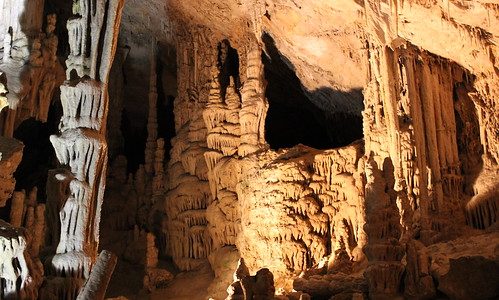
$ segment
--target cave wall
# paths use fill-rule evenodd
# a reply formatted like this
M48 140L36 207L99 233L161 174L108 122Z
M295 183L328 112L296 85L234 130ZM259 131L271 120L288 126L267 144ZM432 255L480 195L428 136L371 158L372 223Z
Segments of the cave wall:
M366 241L363 227L365 219L360 199L363 192L361 171L357 170L362 151L362 142L336 150L316 150L304 146L278 151L270 150L264 139L265 121L268 104L265 98L265 82L261 57L262 47L249 35L247 44L240 48L237 43L231 44L239 53L240 69L239 78L230 77L230 84L223 89L220 79L225 58L217 43L211 44L201 37L210 31L195 29L189 34L197 39L186 44L185 37L177 48L179 95L175 101L175 112L177 135L172 141L173 147L168 168L168 192L165 199L167 247L177 266L185 270L193 269L208 258L213 261L235 246L253 272L263 265L272 267L280 286L291 288L293 276L297 276L301 271L316 265L326 256L337 251L344 251L353 259L362 260L362 248ZM241 89L235 86L240 79ZM272 228L270 233L263 229Z
M195 21L179 20L184 24L198 24L187 30L190 37L199 34L199 28L207 31L210 37L219 37L218 42L225 39L239 52L240 78L234 78L225 92L218 79L223 70L215 67L217 38L212 38L211 50L199 50L199 44L191 44L189 51L179 51L178 82L199 82L198 87L179 91L180 102L175 102L176 124L188 124L191 135L187 139L182 128L173 142L174 149L186 149L181 152L172 152L172 157L184 157L181 163L170 164L170 179L190 168L189 187L177 188L166 196L166 215L180 215L177 206L191 211L185 214L184 229L176 228L183 242L178 244L169 227L170 243L188 252L177 251L174 257L212 258L233 245L252 271L268 266L276 277L276 285L290 288L290 280L302 271L321 264L321 258L329 257L328 265L332 271L340 262L344 252L357 267L366 270L366 278L372 295L395 295L401 292L405 267L402 261L406 246L414 240L429 244L457 237L466 226L485 229L497 220L497 153L494 132L497 120L495 85L497 82L493 25L498 19L485 19L485 10L496 11L497 8L482 2L463 7L451 1L447 8L440 3L366 1L358 6L345 6L342 9L352 8L355 17L366 20L367 27L358 37L364 42L358 59L350 57L350 63L357 62L355 83L364 88L363 141L339 149L320 151L301 146L279 151L270 150L263 139L265 128L260 121L265 120L268 105L264 95L265 81L261 73L261 61L253 48L260 47L263 32L270 32L283 56L291 60L304 87L317 86L313 73L332 68L335 74L344 74L348 68L335 66L330 60L312 70L296 57L303 54L307 43L291 43L294 28L313 5L303 5L303 16L290 15L295 8L286 6L284 10L289 14L279 19L278 3L248 10L262 18L245 17L245 6L235 9L226 3L215 15L203 6L192 7L187 3L172 5L172 11ZM258 103L251 113L253 119L249 122L245 107L247 86L255 81ZM328 86L340 90L358 85L327 76ZM198 229L198 236L187 242L185 226ZM463 150L462 139L477 151L472 154ZM351 33L350 28L331 38L349 42L342 34ZM329 101L354 104L353 98L331 99ZM472 11L480 15L464 20L463 11ZM477 145L478 139L470 137L480 131L481 151ZM205 60L205 66L199 70L198 60ZM469 168L471 161L484 168ZM193 245L203 240L201 251ZM205 122L197 125L201 113ZM232 24L230 33L223 25ZM248 26L237 26L244 19ZM251 134L245 135L245 130L252 127ZM238 17L227 18L229 11ZM422 25L423 14L429 21ZM182 121L189 114L190 122Z
M232 280L224 260L233 267L243 257L248 275L268 267L278 290L288 292L293 289L326 298L345 292L379 298L410 297L431 298L437 294L466 299L488 294L465 292L453 273L478 262L460 257L474 255L484 264L495 264L489 241L497 240L499 137L499 64L497 42L499 26L499 7L494 1L365 0L309 1L259 0L223 2L211 0L189 1L126 1L120 37L120 52L111 72L110 66L117 42L118 20L109 20L103 47L81 35L79 29L94 31L78 18L68 20L70 49L66 75L56 54L62 52L56 33L63 32L53 16L48 16L43 34L43 0L24 4L1 1L0 40L2 44L0 107L9 104L0 117L1 135L10 136L21 122L31 116L45 122L60 85L64 113L59 136L52 138L61 164L69 165L72 171L59 169L49 173L47 208L36 200L36 192L17 191L13 193L12 171L20 158L3 170L2 204L9 200L11 225L27 227L27 231L11 229L1 233L2 243L12 248L6 261L17 261L26 252L20 274L9 273L9 285L2 284L2 290L22 294L15 281L27 282L28 270L35 282L25 293L34 298L42 281L43 267L37 257L44 242L49 254L43 297L66 295L73 299L97 258L100 216L107 162L107 143L115 161L111 217L107 221L114 229L126 228L128 246L123 255L144 264L144 286L151 291L174 276L158 268L158 249L182 271L196 270L208 261L216 276L208 292L222 296ZM336 149L315 149L301 144L275 150L266 139L268 111L293 102L290 96L271 102L269 84L289 79L306 100L294 105L315 104L314 113L329 116L319 122L330 135L360 131L350 117L362 120L363 139L337 145ZM158 133L158 123L171 116L175 134L168 149ZM159 97L174 96L171 113L158 112ZM134 147L132 167L117 155L128 147ZM111 112L108 119L107 88L110 71ZM131 131L122 126L124 108L128 113ZM274 63L274 76L266 76L265 68ZM470 280L481 274L477 267ZM170 153L165 165L165 147ZM127 178L127 170L137 172ZM44 239L42 227L49 229ZM11 163L4 157L0 164Z

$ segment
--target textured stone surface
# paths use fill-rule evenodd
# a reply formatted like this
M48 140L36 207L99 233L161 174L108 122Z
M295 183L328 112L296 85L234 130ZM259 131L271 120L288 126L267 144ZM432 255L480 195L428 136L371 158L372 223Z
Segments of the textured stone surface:
M497 285L499 278L499 232L491 232L468 238L461 238L444 243L440 243L429 246L419 253L424 257L428 256L430 260L429 270L435 281L438 290L453 299L492 299L498 295L499 291Z
M12 138L0 137L0 207L5 206L7 201L10 197L15 187L15 179L13 178L13 174L17 168L22 159L23 149L24 145L20 142Z
M32 192L15 192L6 213L14 226L23 226L36 234L25 237L29 255L45 255L47 275L43 298L74 297L96 260L105 181L109 178L104 215L106 245L117 252L119 276L111 279L111 296L154 297L223 297L235 261L242 259L229 292L232 299L304 299L311 297L360 299L431 298L440 295L460 299L497 297L497 221L499 213L499 88L499 8L496 1L350 0L322 1L293 0L183 1L76 1L61 19L68 19L69 49L57 42L64 39L53 15L49 15L42 35L43 1L20 2L0 0L1 71L7 74L0 96L10 104L0 117L2 135L10 135L23 118L34 117L44 121L61 73L56 54L66 52L66 82L60 87L63 113L59 135L51 137L59 162L66 167L50 172L46 213ZM1 202L8 201L13 190L13 165L1 169L8 181ZM112 143L114 162L107 173L107 137ZM120 154L120 127L127 150L128 162ZM45 9L64 6L63 1L45 0ZM122 56L110 72L114 54L119 43ZM291 136L298 137L284 146L274 141ZM109 105L108 82L112 83L113 105ZM345 139L332 145L320 142L339 137ZM124 5L123 26L119 28L120 5ZM0 164L17 160L9 155ZM107 120L108 108L116 109Z

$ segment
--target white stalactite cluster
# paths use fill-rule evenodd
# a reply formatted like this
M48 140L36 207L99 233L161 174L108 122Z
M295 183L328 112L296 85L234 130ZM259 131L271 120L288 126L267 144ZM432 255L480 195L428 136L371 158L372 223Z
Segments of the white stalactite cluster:
M0 179L0 207L4 207L10 200L10 224L0 219L0 276L2 280L0 287L0 298L5 299L35 299L38 294L38 290L43 280L43 268L38 258L39 252L44 243L44 204L37 204L37 192L36 188L31 191L27 197L25 191L14 192L15 182L13 173L21 161L23 146L19 141L9 138L0 137Z
M60 124L61 134L50 138L58 159L62 165L67 166L68 170L56 170L49 173L48 197L47 202L49 216L53 217L57 214L60 224L51 219L49 227L61 235L51 237L55 253L48 268L54 277L49 280L45 293L52 296L74 298L85 279L88 279L92 266L96 262L99 239L99 228L101 209L105 186L107 162L107 144L105 138L105 128L108 106L107 84L109 71L114 55L123 1L119 0L97 1L82 0L73 2L73 13L75 17L70 19L67 25L69 33L71 51L67 61L67 80L61 88L61 99L64 114ZM77 78L72 74L72 70L76 70Z
M28 267L25 258L26 242L23 230L14 228L4 221L0 220L0 249L2 249L0 254L0 276L2 279L1 290L0 292L3 299L16 299L20 298L27 299L25 290L30 281L30 277ZM20 287L16 286L20 280Z
M21 64L28 61L29 56L28 41L30 36L38 33L42 26L43 20L43 8L44 0L36 0L27 2L12 0L0 0L0 40L3 50L3 63L14 61Z

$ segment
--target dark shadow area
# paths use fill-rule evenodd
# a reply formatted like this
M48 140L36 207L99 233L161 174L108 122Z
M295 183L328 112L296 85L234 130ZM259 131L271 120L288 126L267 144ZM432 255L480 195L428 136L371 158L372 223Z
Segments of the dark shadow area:
M138 131L131 123L125 107L122 112L121 129L123 134L124 144L124 153L127 159L127 173L135 173L137 170L140 164L144 164L145 160L145 147L147 139L147 126L142 126Z
M462 172L465 177L464 188L464 193L470 196L474 196L474 192L472 186L483 167L483 163L482 159L483 149L480 139L480 129L475 105L468 94L470 91L469 84L461 82L455 84L453 92L454 102L454 107L456 126L456 138L458 149L459 159L461 163Z
M158 84L157 89L158 96L157 107L158 137L159 138L163 138L165 143L165 162L170 158L170 151L172 147L171 143L171 139L176 135L175 128L174 103L175 97L171 95L166 94L165 88L162 83L162 79L163 69L166 67L158 60L157 79Z
M30 118L22 122L14 131L14 137L25 144L22 160L14 175L16 182L16 190L24 189L28 192L35 187L39 188L37 197L39 202L45 202L46 196L46 186L48 170L55 168L57 166L57 162L54 149L49 139L50 135L57 134L59 121L62 115L62 108L59 98L57 101L53 102L50 107L47 121L46 123Z
M164 87L162 75L167 67L169 69L165 71L172 73L171 67L165 65L158 58L156 71L157 77L157 106L156 110L157 116L157 138L163 138L165 142L165 160L169 159L171 144L171 139L176 135L175 128L174 105L175 96L171 95L171 87L168 92ZM132 119L125 107L122 113L121 126L124 142L124 153L127 159L128 163L127 169L128 173L135 173L140 165L145 163L145 149L148 135L147 128L147 120L148 116L146 116L146 122L140 126L132 123ZM124 78L124 85L128 84L126 75ZM174 65L173 69L176 73L176 68Z
M57 56L65 58L68 56L70 51L69 46L68 31L66 25L68 20L72 15L72 1L54 0L45 1L44 13L44 17L43 28L46 28L46 16L50 14L57 14L57 22L55 32L58 38L58 45Z
M261 54L264 66L265 78L267 82L266 97L269 103L269 109L267 114L265 131L267 141L272 149L287 148L302 144L319 149L329 149L347 145L354 141L363 137L361 112L363 108L363 99L361 90L353 90L349 92L337 91L330 88L320 88L311 92L305 89L296 74L293 65L279 52L272 37L265 33L262 38L265 45L265 52ZM350 107L359 107L356 111Z
M240 78L239 73L239 56L237 50L231 47L229 40L224 40L218 44L218 65L220 72L219 76L219 80L221 88L221 95L224 100L225 98L226 90L230 83L230 77L233 77L235 85L237 92L241 86Z
M171 139L176 136L175 129L175 123L173 110L175 97L171 95L163 95L158 98L157 114L158 120L158 138L163 138L165 142L165 160L169 159L170 151L172 147L171 143Z

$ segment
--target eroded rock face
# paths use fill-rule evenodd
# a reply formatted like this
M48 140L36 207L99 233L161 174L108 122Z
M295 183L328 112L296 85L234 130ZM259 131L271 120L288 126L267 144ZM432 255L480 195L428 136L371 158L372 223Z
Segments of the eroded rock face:
M4 120L0 125L0 129L3 135L12 136L15 129L25 120L32 117L43 122L47 121L50 106L57 89L64 80L64 70L57 57L58 37L55 32L57 21L57 15L51 14L46 16L45 28L42 33L42 25L44 17L44 1L37 1L26 3L21 3L14 1L3 1L0 5L2 9L2 20L0 26L0 42L3 43L0 67L9 85L9 92L6 96L9 106Z
M498 268L499 264L498 240L499 236L498 232L491 232L468 238L461 238L444 243L440 243L429 246L425 249L418 251L420 256L430 258L429 271L435 280L437 289L452 299L491 299L497 296L499 292L497 285L499 278Z
M22 158L23 144L15 139L11 138L0 137L0 203L0 207L4 207L7 201L10 197L15 187L15 179L13 178L13 174L17 168Z
M388 3L375 1L334 3L337 11L329 10L328 4L322 2L285 4L280 1L225 3L212 10L213 1L172 3L168 8L192 42L177 47L179 95L175 108L177 135L173 142L173 162L169 165L170 190L164 205L173 225L167 229L174 259L202 259L228 245L235 245L251 272L267 266L274 274L276 286L289 289L294 278L301 272L319 265L328 267L317 280L340 269L359 280L359 285L346 290L325 288L328 293L368 294L372 297L395 297L403 294L430 298L437 292L426 259L417 255L426 245L456 237L462 233L473 235L465 226L481 229L491 227L497 220L497 157L495 126L498 114L489 107L496 107L497 64L494 44L497 18L488 22L486 13L498 9L482 1L463 6L453 2L446 8L439 3L404 2ZM269 150L264 137L268 105L259 50L270 50L261 36L270 36L286 62L293 67L304 89L309 91L323 85L339 91L362 87L364 96L363 126L364 140L335 150L318 151L299 146L280 151ZM330 98L326 96L329 110L356 111L354 98ZM237 51L238 71L228 73L225 67L230 51ZM307 18L315 20L307 26L299 25ZM350 20L339 24L335 14ZM464 12L478 13L472 18L464 18ZM325 277L323 285L328 286L334 279ZM439 41L430 45L428 33ZM323 53L335 59L323 60ZM349 61L340 67L335 61ZM334 28L334 34L328 34L327 28ZM207 41L206 36L219 38Z

